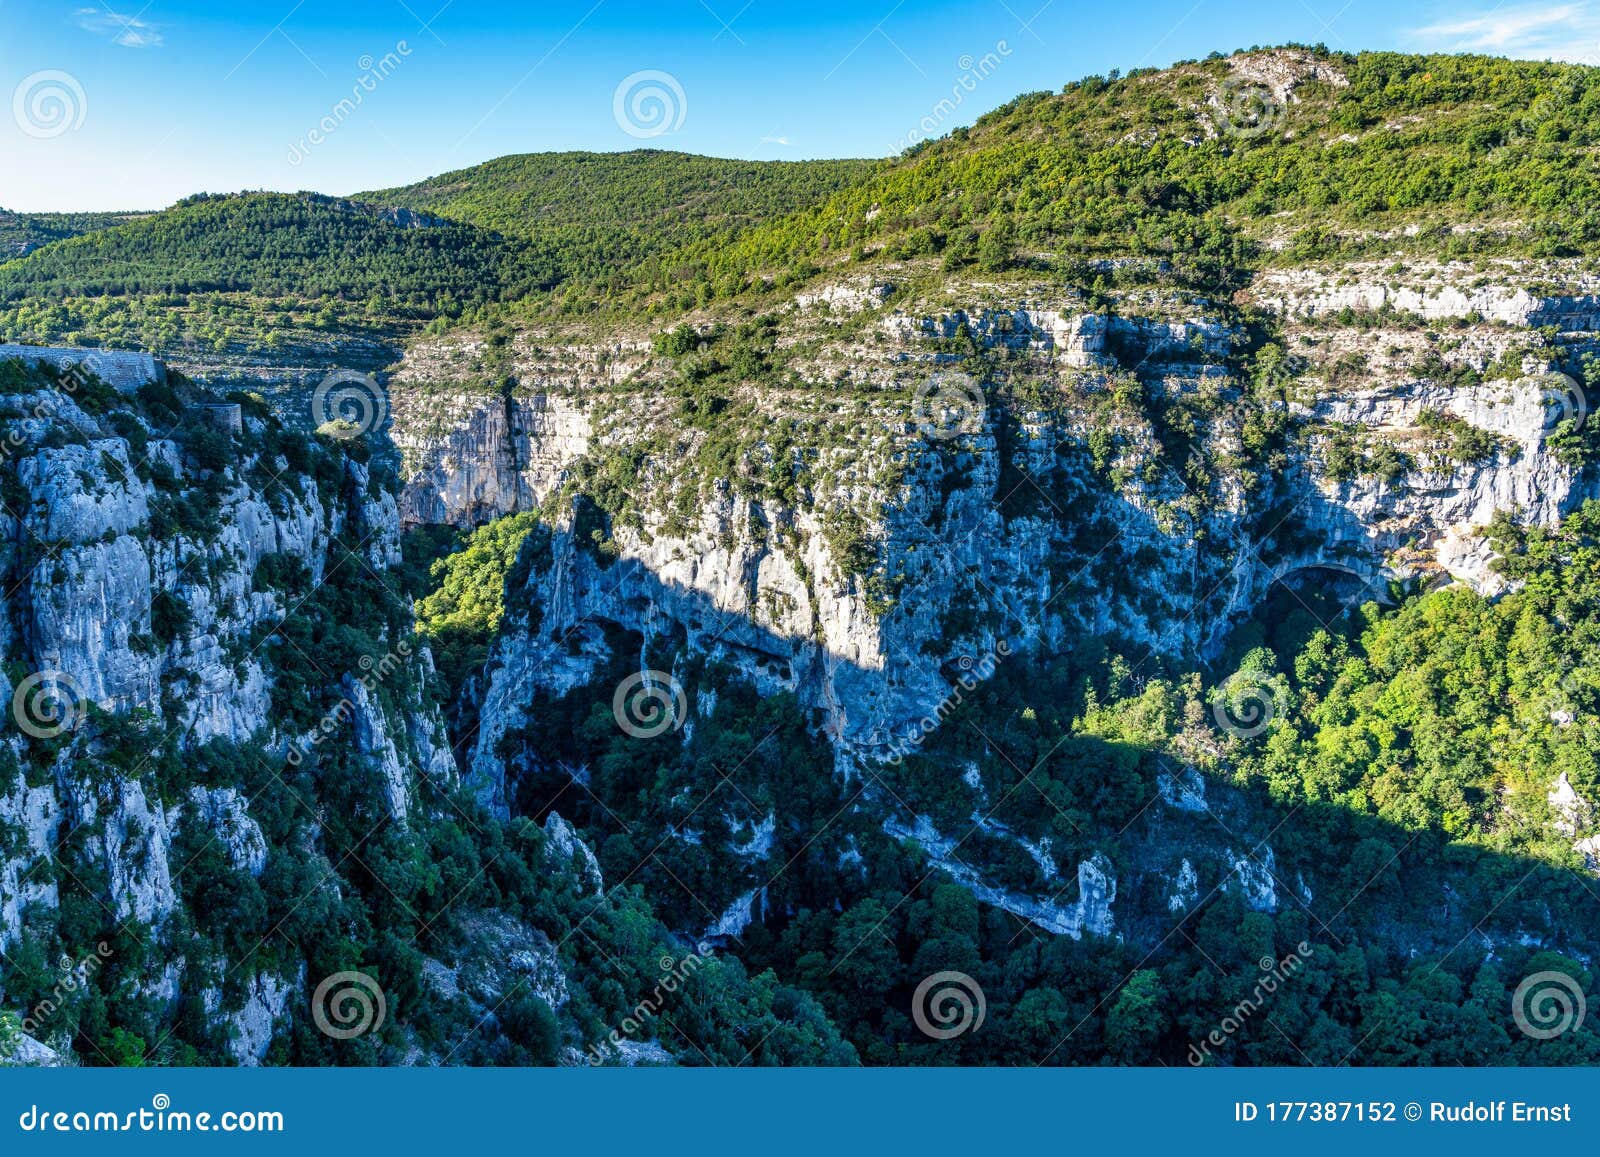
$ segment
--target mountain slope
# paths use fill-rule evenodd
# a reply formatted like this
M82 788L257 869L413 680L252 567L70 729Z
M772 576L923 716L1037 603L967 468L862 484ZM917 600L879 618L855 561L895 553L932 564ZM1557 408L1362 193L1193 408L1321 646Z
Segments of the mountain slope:
M326 297L358 302L374 295L392 301L396 310L444 311L456 303L472 303L529 292L539 281L530 264L520 268L518 248L468 225L383 214L361 205L320 196L255 193L188 199L167 210L112 229L72 238L0 267L0 301L31 297L246 292L260 297L312 301Z
M879 163L865 160L785 162L749 162L650 150L612 154L571 152L508 156L403 187L358 194L360 200L438 214L504 234L539 241L559 251L566 276L603 276L616 273L644 258L713 235L740 230L808 206L869 177Z
M0 260L21 256L52 242L112 227L143 215L138 213L61 213L23 214L0 209Z
M443 224L341 202L285 208L284 235L235 249L213 234L240 206L196 214L198 271L240 261L251 283L176 300L139 292L142 325L224 300L264 340L314 323L386 325L406 356L382 384L390 422L362 438L296 434L243 394L240 429L197 411L183 381L134 397L0 366L15 454L2 466L14 604L0 622L10 684L60 668L93 704L80 731L0 742L0 914L5 1002L22 1007L49 990L51 960L95 945L111 909L119 959L46 1035L85 1059L494 1063L602 1058L724 1063L1565 1064L1600 1060L1594 1023L1544 1039L1511 1006L1535 977L1582 994L1599 953L1600 424L1600 296L1583 221L1591 72L1509 62L1327 54L1295 49L1078 84L1017 103L791 215L644 257L637 274L594 263L627 207L546 191L571 158L416 196L493 222ZM319 980L357 968L393 997L391 1022L356 1042L335 1041L306 1014ZM417 332L467 266L387 229L462 238L485 292ZM986 1013L941 1034L918 1002L941 977ZM183 232L174 227L118 254L124 268L184 270ZM527 273L566 261L587 273L503 307ZM360 297L374 253L416 297ZM652 988L691 944L706 972L679 992ZM84 305L25 291L15 308L46 323ZM31 257L85 288L96 271L49 254ZM219 974L225 991L186 1000L192 978ZM351 246L317 262L305 232ZM300 299L325 276L351 298ZM154 720L191 729L152 742ZM964 998L939 989L933 1019Z
M907 157L821 207L659 260L660 280L595 318L550 317L415 343L391 383L394 440L406 455L403 520L470 525L512 511L441 565L440 597L423 605L466 675L451 718L465 780L496 815L561 815L579 826L610 875L640 882L675 928L738 939L743 957L810 991L869 1062L1586 1063L1600 1054L1592 1029L1535 1042L1509 1014L1519 980L1541 972L1587 988L1597 896L1592 668L1600 613L1590 574L1600 477L1587 399L1600 380L1600 290L1577 228L1552 232L1589 176L1581 125L1568 150L1521 133L1518 101L1576 76L1584 109L1590 72L1482 60L1439 63L1420 98L1404 84L1436 61L1261 52L1027 99L983 125ZM935 1044L905 1013L925 980L954 972L988 998L986 1027ZM1206 111L1237 85L1266 85L1281 132L1225 132ZM1268 1016L1191 1055L1288 953L1298 959ZM1456 139L1493 128L1511 177L1459 166Z
M1238 267L1273 261L1400 252L1450 257L1476 254L1591 255L1600 250L1600 177L1595 163L1600 107L1600 72L1592 68L1469 57L1277 50L1070 83L1061 93L1026 95L948 136L918 148L871 178L793 216L752 229L730 245L701 245L663 260L650 287L680 302L693 293L738 294L767 280L790 285L850 259L935 260L947 270L971 267L994 273L1020 264L1090 280L1107 271L1084 269L1084 261L1133 257L1169 263L1178 276L1215 288L1236 284ZM683 289L686 270L699 278Z
M394 360L405 337L427 323L450 321L500 303L536 298L571 280L632 282L627 269L677 244L734 231L787 213L859 180L876 167L871 161L754 163L653 152L622 154L561 154L509 157L400 189L374 192L354 201L304 193L198 196L119 225L110 217L72 224L0 224L0 240L13 235L24 257L0 263L0 339L75 344L89 342L154 349L204 376L258 376L277 363L302 373L330 365L376 369Z

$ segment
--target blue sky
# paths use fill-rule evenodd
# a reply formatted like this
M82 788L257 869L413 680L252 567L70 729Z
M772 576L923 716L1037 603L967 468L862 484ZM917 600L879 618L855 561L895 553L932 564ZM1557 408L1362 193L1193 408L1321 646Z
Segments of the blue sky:
M159 207L192 192L260 188L344 193L406 182L508 153L560 149L614 150L646 146L760 159L888 155L929 128L936 136L1025 91L1050 89L1088 73L1151 66L1257 44L1322 41L1335 48L1463 50L1600 62L1600 0L1547 3L1397 3L1386 0L1139 0L1089 5L1077 0L811 0L552 0L523 4L484 0L115 0L96 8L85 0L0 0L0 206L28 211ZM934 111L955 90L963 97L953 114Z

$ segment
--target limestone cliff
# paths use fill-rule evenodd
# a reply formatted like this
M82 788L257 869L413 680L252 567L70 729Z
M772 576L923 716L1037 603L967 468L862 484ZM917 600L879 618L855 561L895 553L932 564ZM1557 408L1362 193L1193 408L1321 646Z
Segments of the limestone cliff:
M949 691L948 659L1056 643L1069 631L1118 637L1168 655L1204 660L1273 583L1308 573L1348 573L1361 597L1383 597L1384 582L1437 575L1495 589L1482 529L1499 513L1548 527L1590 491L1549 444L1560 420L1587 414L1580 386L1555 372L1559 358L1588 342L1600 306L1577 269L1549 264L1522 276L1566 280L1564 294L1485 284L1450 266L1416 272L1414 290L1360 281L1367 269L1266 273L1249 293L1274 313L1286 354L1264 381L1245 381L1231 352L1250 339L1241 324L1198 298L1137 296L1101 312L1020 289L1011 301L984 284L949 287L942 311L871 288L800 296L784 315L785 339L800 347L801 389L750 386L754 408L790 420L823 446L795 495L767 499L736 477L685 481L697 435L671 430L667 359L640 356L638 338L617 343L636 354L627 376L595 370L594 347L523 341L510 363L527 388L503 397L417 383L421 368L403 370L394 384L395 439L407 458L403 519L464 524L543 503L560 524L575 467L633 451L637 508L609 527L606 557L591 558L560 537L554 565L527 595L544 608L546 639L607 618L649 636L673 623L688 630L691 646L744 654L755 677L793 687L828 712L830 733L863 754L903 733ZM502 681L525 688L532 668L567 670L538 639L506 640ZM1279 453L1251 456L1252 414L1287 413L1293 431ZM475 774L492 780L498 709L517 697L491 685ZM868 559L840 559L837 517L859 513ZM1486 436L1475 456L1464 460L1451 447L1452 424ZM1401 453L1387 474L1370 460L1377 444ZM757 438L744 452L758 458L770 449Z
M710 435L679 423L672 382L683 366L626 334L604 348L632 351L626 374L598 369L593 336L564 346L554 334L521 340L503 364L522 387L489 397L462 386L423 385L424 367L404 368L394 384L397 444L406 452L404 519L468 524L493 514L542 507L554 531L492 653L462 771L485 804L505 815L511 778L552 770L506 746L536 700L584 686L609 654L609 627L728 663L761 689L792 691L822 719L844 777L912 750L970 679L1013 657L1092 635L1180 663L1205 663L1275 583L1310 584L1350 601L1388 598L1387 584L1460 580L1490 594L1500 588L1482 530L1497 514L1548 527L1594 489L1559 453L1559 435L1588 414L1581 386L1557 369L1591 344L1600 301L1579 269L1554 263L1521 272L1540 292L1516 287L1513 268L1496 283L1449 265L1415 271L1402 287L1365 268L1264 273L1246 294L1258 320L1188 295L1142 292L1099 308L1041 287L949 286L936 301L873 284L802 295L781 312L778 342L791 348L791 380L735 390L762 424L722 476L695 476ZM1087 859L1077 868L1076 906L1017 894L952 861L948 868L986 898L1056 933L1111 932L1118 874L1158 877L1177 905L1231 887L1268 911L1305 884L1281 879L1266 845L1244 854L1203 838L1129 865ZM777 445L793 437L809 447L793 489L762 487ZM882 798L888 832L937 851L943 836ZM731 878L720 900L748 921L754 895ZM590 497L600 477L628 492L599 511ZM1260 348L1263 328L1282 356L1247 364L1240 351Z
M293 573L320 584L337 565L384 571L399 560L397 506L374 469L330 445L309 459L259 411L231 439L204 425L170 421L179 396L162 392L113 403L87 360L67 360L65 373L35 371L0 399L7 424L0 557L6 572L0 630L6 663L0 689L8 708L0 774L0 950L58 918L62 880L87 889L111 925L105 933L142 938L166 959L149 984L151 997L169 1006L199 991L208 961L187 959L169 933L175 913L196 901L193 859L217 849L230 870L258 878L270 853L245 785L172 782L169 773L215 741L275 749L306 742L273 707L281 660L273 634L307 594ZM358 670L350 676L357 746L382 778L396 816L404 819L410 783L420 775L455 776L437 709L420 696L395 711L367 696ZM204 1007L229 1034L239 1063L259 1062L304 978L298 973L250 972L241 990L208 987ZM395 639L407 664L426 661ZM164 374L137 384L165 387Z

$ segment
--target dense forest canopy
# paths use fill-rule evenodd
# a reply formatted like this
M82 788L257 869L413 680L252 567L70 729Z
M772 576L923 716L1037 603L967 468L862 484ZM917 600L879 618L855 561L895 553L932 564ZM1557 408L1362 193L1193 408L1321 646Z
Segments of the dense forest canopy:
M688 986L677 1012L695 1032L684 1063L1198 1063L1188 1051L1248 999L1262 962L1304 957L1266 1016L1233 1032L1203 1063L1596 1063L1600 1044L1592 1021L1548 1047L1510 1029L1505 1012L1519 977L1550 970L1589 986L1598 892L1549 789L1558 775L1584 799L1600 799L1600 504L1590 502L1554 528L1492 527L1504 595L1396 586L1391 604L1328 605L1279 585L1214 660L1185 662L1087 633L999 667L905 760L838 776L835 751L794 693L764 694L723 663L605 625L607 658L586 680L540 696L493 754L572 773L510 776L511 817L494 817L470 791L430 782L406 823L388 822L372 771L351 745L328 744L292 766L257 742L148 750L141 718L96 714L99 762L144 767L154 793L175 807L190 783L245 787L273 851L255 877L199 847L177 946L118 940L116 962L72 1014L84 1058L210 1064L228 1056L203 1016L170 1027L137 982L175 954L340 968L373 961L414 1020L343 1052L302 1023L275 1043L274 1061L357 1064L402 1056L417 1042L472 1063L553 1063L562 1043L553 1008L520 985L496 1027L479 1038L467 1002L426 1002L425 970L489 913L509 914L558 946L574 984L562 1016L592 1039L630 1013L681 934L718 918L697 898L736 876L763 820L777 872L760 893L765 911ZM406 536L397 587L371 567L346 522L330 547L341 581L319 584L287 553L262 558L252 581L294 602L265 652L274 722L302 734L346 694L337 678L404 637L429 644L441 684L398 682L379 698L437 697L461 735L508 623L535 626L529 591L565 512L601 566L616 529L643 526L642 491L674 504L668 532L691 526L704 483L785 510L818 484L821 459L861 433L768 412L761 388L855 402L849 381L811 382L772 305L777 295L845 269L932 280L962 272L1100 292L1146 275L1211 295L1243 334L1208 390L1169 398L1135 372L1106 371L1081 448L1085 475L1113 474L1118 421L1150 416L1157 449L1209 495L1197 432L1221 413L1241 412L1241 470L1265 476L1300 451L1287 404L1248 395L1286 356L1269 318L1245 318L1232 293L1263 267L1395 254L1470 258L1600 256L1600 69L1493 59L1291 51L1295 84L1238 112L1227 84L1252 58L1089 78L1013 101L973 125L889 160L757 164L653 152L517 156L347 201L308 193L199 196L137 220L0 216L0 245L41 247L0 265L0 337L277 352L286 334L397 340L488 320L486 346L509 347L511 323L653 311L670 429L585 454L548 503L470 530L420 526ZM252 394L234 395L251 420L235 435L184 421L190 384L178 379L128 401L94 388L79 403L134 443L164 429L205 479L192 487L145 463L154 542L214 535L229 488L248 480L274 501L311 479L326 496L354 473L398 493L393 445L293 431ZM886 831L886 817L975 832L962 851L1007 890L1047 893L1094 855L1137 866L1143 849L1215 846L1221 817L1151 807L1165 784L1186 777L1271 839L1283 902L1266 907L1232 881L1190 907L1170 906L1152 872L1125 871L1117 936L1055 936L963 886L926 841ZM75 881L4 963L5 992L30 1003L49 991L56 957L80 955L98 934L95 891ZM612 691L647 662L676 670L696 694L694 728L643 742L618 730ZM949 968L977 978L988 998L989 1030L937 1043L907 1016L918 982ZM841 585L863 580L869 616L895 605L864 523L837 509L825 529ZM1265 725L1249 734L1218 733L1217 702L1242 677L1273 703ZM1439 415L1432 427L1459 466L1495 457L1500 441ZM331 890L302 854L310 830L333 852L360 844L362 855ZM1406 474L1398 450L1378 465L1334 444L1330 479ZM589 889L582 857L542 823L553 812L576 824L609 887ZM188 612L169 595L152 607L150 648L178 640ZM11 772L44 785L59 747L30 741ZM1003 369L963 326L934 356ZM9 362L0 384L15 395L52 388L52 372ZM1592 481L1597 430L1551 437ZM1011 477L999 518L1025 518L1028 493ZM677 493L642 469L653 456L689 479ZM689 828L684 803L724 796ZM1 462L9 497L24 493L16 462ZM729 318L697 326L682 315L708 306ZM1152 937L1138 912L1170 916ZM1027 396L990 389L997 410Z
M482 308L521 302L518 313L656 308L665 312L800 284L839 264L910 263L996 274L1018 268L1087 283L1104 274L1086 262L1130 257L1165 263L1171 276L1221 290L1261 264L1400 252L1442 255L1592 255L1600 244L1600 175L1596 168L1600 69L1469 56L1335 53L1294 49L1296 82L1283 93L1252 80L1253 107L1241 114L1230 76L1235 63L1220 58L1069 83L1061 92L1024 95L966 127L888 161L739 162L661 152L517 155L347 202L324 197L258 194L194 198L148 218L56 242L0 267L0 303L8 303L13 336L47 337L55 322L34 312L23 325L17 302L62 301L83 315L83 299L223 290L276 301L365 303L402 321L479 318ZM387 207L430 214L422 229L399 223Z

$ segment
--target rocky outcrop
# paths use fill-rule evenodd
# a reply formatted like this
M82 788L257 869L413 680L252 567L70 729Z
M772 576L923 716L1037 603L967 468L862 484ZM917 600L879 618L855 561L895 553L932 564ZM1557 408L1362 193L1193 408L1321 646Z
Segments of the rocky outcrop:
M909 825L894 817L884 822L884 831L898 839L912 841L927 854L931 863L968 888L979 899L1057 935L1080 939L1084 934L1105 937L1116 933L1112 906L1117 896L1117 880L1108 857L1098 852L1078 864L1076 875L1077 899L1066 903L1062 897L1068 890L1052 882L1053 895L1045 899L995 885L957 854L961 841L941 834L928 817L919 816Z
M237 788L208 789L197 786L190 789L188 807L181 822L194 824L216 838L229 862L236 870L259 877L265 866L269 850L259 823L248 814L246 799Z
M161 922L178 904L171 861L173 826L163 802L149 799L141 782L120 777L100 782L77 780L67 784L65 816L72 828L87 833L87 857L105 872L110 900L118 921L149 925Z
M461 524L539 505L550 518L549 552L510 599L512 613L489 662L464 773L483 803L506 815L512 778L540 770L538 754L505 747L539 696L559 697L594 678L612 627L727 664L763 692L793 691L834 742L841 771L910 754L972 685L1012 658L1090 635L1186 663L1215 657L1232 626L1280 583L1332 591L1348 602L1387 598L1388 580L1446 575L1491 593L1499 588L1482 528L1500 512L1530 524L1552 526L1593 488L1554 452L1549 377L1595 321L1581 270L1544 269L1568 289L1540 294L1468 283L1463 270L1443 266L1375 296L1360 286L1373 270L1268 272L1248 294L1279 317L1286 357L1263 381L1244 381L1235 353L1247 336L1207 301L1146 291L1106 310L1049 287L950 285L935 309L862 283L801 295L784 314L803 380L831 383L827 391L752 385L763 412L782 414L817 452L793 496L756 495L736 477L696 477L697 432L677 429L660 401L675 367L646 357L622 380L573 374L593 346L522 342L511 363L516 379L548 383L548 392L504 397L422 385L423 367L397 375L417 397L397 404L394 436L408 459L403 519ZM1215 847L1163 868L1180 898L1221 886L1268 910L1282 900L1270 863ZM623 452L631 478L628 516L595 520L570 501L579 468L612 469ZM1065 931L1098 924L1102 913L1015 895L975 878L969 884L1040 925ZM1251 413L1283 416L1291 442L1273 468L1241 464ZM1203 811L1205 785L1186 775L1162 787L1175 809ZM1196 418L1178 434L1163 426L1172 407ZM743 446L750 473L764 467L765 444ZM741 924L745 889L715 926ZM1091 863L1082 893L1113 879ZM1373 467L1377 448L1393 451L1391 470ZM1481 438L1462 451L1460 430ZM1336 452L1354 445L1354 467ZM1168 458L1176 442L1191 461Z
M394 743L389 736L384 712L362 681L347 673L340 684L346 699L351 705L351 719L356 749L374 763L389 816L403 825L408 814L408 778Z
M53 874L43 870L54 848L62 817L57 794L50 785L30 786L20 772L0 797L0 951L5 951L22 933L24 912L33 904L50 910L57 906L58 890ZM10 691L2 676L0 689Z
M7 400L36 413L48 409L51 417L29 433L40 441L65 427L82 442L56 447L41 445L17 459L16 476L28 494L24 519L11 529L20 550L43 549L15 595L26 603L24 649L30 670L59 672L80 697L109 710L165 711L162 687L182 683L187 693L177 700L197 740L219 735L241 739L267 726L266 688L260 663L252 655L234 663L225 656L226 641L243 636L284 609L277 593L256 588L255 569L268 555L287 554L302 560L316 581L336 522L311 483L302 496L279 490L271 500L240 483L223 489L216 515L216 533L208 538L152 533L152 508L172 497L139 477L136 467L154 462L182 491L198 485L173 441L154 439L137 463L123 437L82 437L99 425L64 396L29 396ZM157 638L151 610L159 597L182 606L187 626L172 639Z
M207 1014L215 1018L224 1026L228 1039L228 1048L237 1064L247 1067L257 1067L266 1057L278 1028L287 1022L290 997L304 986L304 975L292 981L269 973L259 973L252 976L245 985L242 1003L235 1009L226 1009L221 991L211 988L202 993L202 1003Z
M582 887L595 895L602 894L604 887L600 865L593 851L577 834L571 825L559 815L552 812L544 824L543 831L548 841L547 853L555 870L563 874L572 874Z
M172 1009L193 963L182 954L190 932L178 909L193 904L193 849L216 847L228 869L250 878L264 875L272 850L244 783L172 783L169 755L222 739L258 753L290 743L271 707L275 667L262 642L301 598L294 585L324 581L341 538L376 573L400 562L396 496L365 457L326 455L313 473L259 457L272 439L262 418L247 416L238 432L220 431L231 457L209 448L205 456L143 424L137 402L115 415L83 407L70 384L0 398L11 419L1 467L12 496L0 521L0 563L7 572L0 639L8 669L0 684L9 708L3 755L17 771L0 780L0 951L53 920L66 879L113 923L168 957L143 990L156 1005ZM390 816L403 824L412 814L424 776L447 791L456 777L442 718L426 689L434 674L427 650L396 639L394 652L375 665L383 679L408 666L394 693L373 694L364 678L347 677L349 742L370 764ZM228 1025L233 1059L247 1065L263 1060L303 980L292 974L251 976L237 1007L224 1011L219 991L206 1006Z
M561 396L541 395L525 398L482 397L470 394L408 394L396 389L394 440L411 462L420 463L407 476L400 503L403 524L449 523L466 527L539 504L562 483L571 464L587 450L591 431L586 411Z
M1349 310L1367 314L1387 310L1432 321L1474 320L1527 329L1553 326L1562 331L1600 332L1600 279L1574 262L1491 262L1488 274L1472 264L1415 262L1396 272L1376 263L1361 263L1337 270L1288 269L1265 272L1252 291L1262 305L1284 314L1313 319ZM1530 286L1541 282L1562 284L1566 292L1535 292Z

